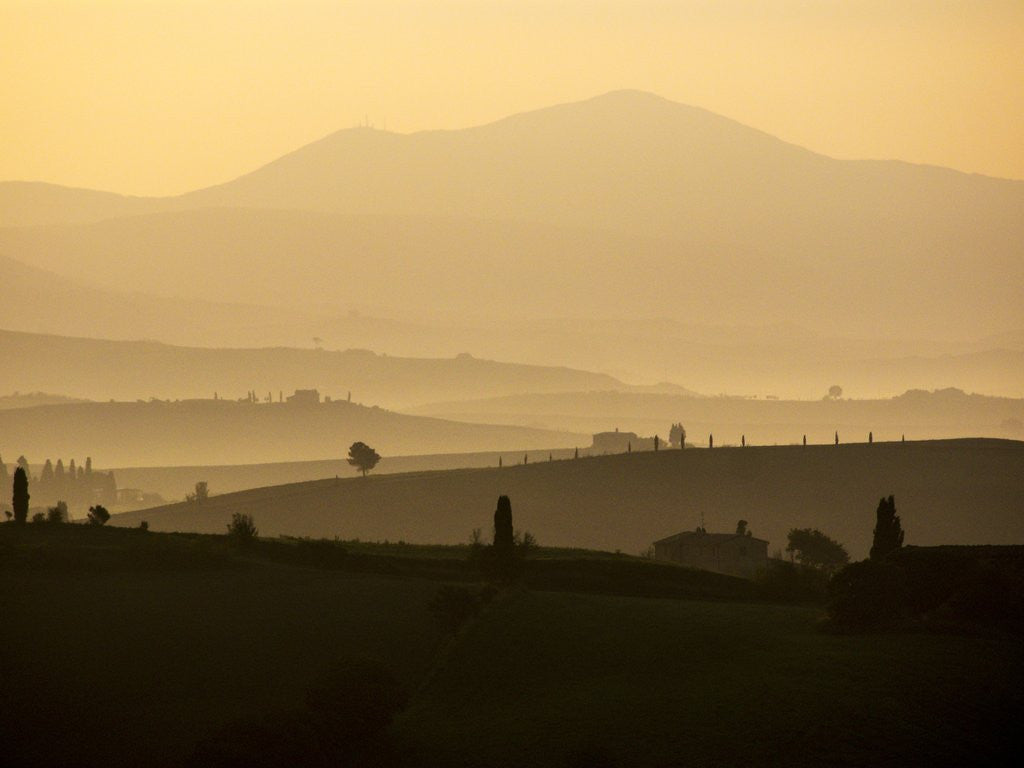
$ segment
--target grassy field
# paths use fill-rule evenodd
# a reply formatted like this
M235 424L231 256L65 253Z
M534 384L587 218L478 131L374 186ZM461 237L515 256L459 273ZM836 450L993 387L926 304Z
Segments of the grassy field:
M222 537L147 533L120 529L0 525L0 613L4 642L0 671L7 765L176 766L200 739L230 722L301 707L305 690L338 658L361 655L381 660L415 696L390 731L402 765L747 765L993 764L1001 754L1010 728L1024 712L1024 661L1016 638L914 634L841 637L818 630L821 608L752 602L728 586L738 581L604 553L546 551L528 565L528 583L553 584L552 567L576 574L559 592L518 586L500 596L455 637L442 636L427 608L442 582L467 579L460 548L347 543L340 558L296 541L262 541L254 548L236 549ZM671 579L677 594L705 594L715 600L656 599ZM630 587L632 596L609 595L618 581Z
M465 543L473 528L488 528L498 495L510 495L516 527L533 533L541 544L640 553L657 539L698 526L703 518L709 531L733 532L738 518L747 520L755 536L769 540L769 552L784 549L790 528L817 527L846 545L855 560L868 554L878 498L894 494L909 544L1024 544L1024 507L1020 479L1024 474L1024 442L973 439L944 441L813 446L780 446L652 452L549 461L532 456L528 465L370 476L283 485L215 496L201 505L177 504L115 516L114 524L132 526L145 518L155 530L221 533L233 512L251 513L265 534L403 541L414 543Z
M435 765L632 765L991 765L1006 756L1016 719L1022 714L1022 659L1018 647L1005 640L919 635L837 637L817 631L815 608L529 593L490 612L462 637L450 663L436 676L396 727L417 754L431 755Z
M201 541L167 541L167 536L78 528L59 533L77 535L74 544L20 542L18 549L50 549L49 558L36 551L28 562L1 569L0 611L4 647L0 659L0 698L4 703L4 752L29 765L177 765L199 737L231 721L256 713L300 705L307 688L335 659L353 654L381 658L409 686L419 680L430 666L440 636L425 608L438 587L424 580L286 566L230 556ZM36 539L45 531L12 531L0 525L7 542L2 555L11 560L10 533L27 534Z

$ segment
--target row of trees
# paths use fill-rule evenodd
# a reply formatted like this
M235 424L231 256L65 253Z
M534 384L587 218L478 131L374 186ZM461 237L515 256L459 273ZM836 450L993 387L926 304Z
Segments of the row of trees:
M19 465L14 472L11 484L12 511L6 512L7 518L17 524L25 524L28 518L31 495L29 491L29 476L25 467ZM70 517L67 502L59 499L54 506L49 507L46 513L38 512L33 517L32 523L39 523L60 524L69 522ZM104 525L110 518L110 512L102 505L98 504L89 507L87 521L94 525Z
M813 568L832 574L849 563L849 556L844 546L816 529L790 529L786 550L791 559ZM904 533L899 516L896 511L894 496L880 499L876 512L876 522L873 534L873 541L869 556L870 560L881 560L902 547L904 540Z
M94 472L91 457L87 457L84 464L78 465L72 458L66 468L63 460L59 458L55 465L50 459L46 460L37 477L32 474L30 465L25 456L20 456L16 463L16 471L20 469L32 483L37 502L43 504L54 504L58 501L64 501L74 507L83 507L99 503L112 505L117 503L117 484L112 472ZM5 498L12 490L13 477L0 456L0 493Z

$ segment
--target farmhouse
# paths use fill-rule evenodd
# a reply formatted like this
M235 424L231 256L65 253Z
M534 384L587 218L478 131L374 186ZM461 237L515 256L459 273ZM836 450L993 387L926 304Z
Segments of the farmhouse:
M654 556L656 560L672 562L689 567L745 578L752 578L767 567L768 542L751 536L738 533L708 533L701 529L694 531L682 532L654 542Z
M649 451L654 450L654 438L643 438L632 432L621 432L617 429L613 432L601 432L593 435L593 443L590 450L594 455L625 453L631 451Z
M286 399L288 403L296 405L316 405L320 403L320 393L315 389L300 389L295 391L293 395L288 396Z

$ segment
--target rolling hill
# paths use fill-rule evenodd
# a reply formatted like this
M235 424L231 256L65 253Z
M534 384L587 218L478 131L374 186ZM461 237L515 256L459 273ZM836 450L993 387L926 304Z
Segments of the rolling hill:
M199 464L238 464L283 461L302 461L344 456L353 441L370 443L379 453L392 455L563 448L589 444L590 437L571 433L492 425L466 424L404 414L343 401L306 405L286 403L252 403L210 399L204 400L117 402L92 402L0 410L0 452L25 455L34 463L50 459L90 456L108 466L137 466Z
M380 547L376 554L360 543L260 541L242 551L220 536L177 535L84 526L2 526L0 530L0 613L4 618L5 653L0 655L0 696L18 704L5 735L6 766L271 766L291 765L454 766L628 766L663 768L685 755L687 764L774 766L783 752L788 766L857 766L883 764L893 755L912 755L931 766L1011 763L1021 706L1022 662L1017 635L907 632L846 636L819 631L819 606L752 602L716 592L736 579L604 553L575 552L557 561L542 551L529 563L531 575L557 564L561 573L601 573L603 590L505 588L457 633L444 633L432 609L442 583L454 577L468 588L464 548ZM315 739L305 694L357 659L376 660L410 696L370 759L352 761L357 745L344 741L344 720L321 742ZM197 743L220 732L232 747L231 760L187 759ZM378 702L372 686L338 687L347 703ZM699 599L652 599L668 583ZM616 580L628 572L641 592L622 594ZM96 711L108 725L96 728Z
M811 443L831 442L836 429L843 440L862 441L871 431L878 440L898 440L903 436L916 440L975 436L1019 439L1024 436L1024 399L991 397L948 389L932 392L913 390L896 397L883 399L792 400L715 397L694 398L670 394L620 391L515 395L472 401L425 404L409 412L468 422L516 424L593 433L618 428L643 434L667 436L670 423L682 422L687 429L689 442L705 446L711 433L718 444L738 444L744 434L749 444L793 444L806 435Z
M154 530L220 532L234 511L252 514L264 534L398 540L414 543L464 542L475 527L488 531L497 495L510 494L517 529L530 531L545 545L641 552L655 540L705 523L709 531L733 531L738 518L746 519L756 536L770 540L770 551L783 550L790 528L816 527L845 544L854 558L864 557L869 549L878 498L894 493L909 543L924 545L951 543L1024 543L1024 511L1019 480L1024 470L1024 443L993 440L948 441L667 451L586 458L493 468L387 475L286 485L215 496L202 505L177 504L115 516L117 525L136 525L144 518Z
M0 369L0 391L58 391L68 395L98 399L179 398L211 397L216 392L225 397L239 397L254 388L261 399L270 393L275 401L280 393L302 388L318 388L323 394L346 398L350 391L354 400L393 407L435 400L532 391L565 391L626 388L623 383L608 375L560 367L533 366L478 359L464 353L449 359L407 358L379 355L364 349L333 351L318 349L274 348L239 349L184 347L144 341L127 342L0 331L0 359L18 362Z

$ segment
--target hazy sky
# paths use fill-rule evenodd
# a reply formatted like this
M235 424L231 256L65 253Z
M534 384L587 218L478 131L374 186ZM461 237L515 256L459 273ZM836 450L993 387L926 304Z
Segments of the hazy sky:
M633 87L708 109L832 156L896 158L1024 179L1024 3L1019 0L675 0L567 0L559 3L522 0L237 1L233 0L0 0L0 179L38 180L141 194L175 193L228 180L311 140L363 120L398 131L471 126L515 112Z

